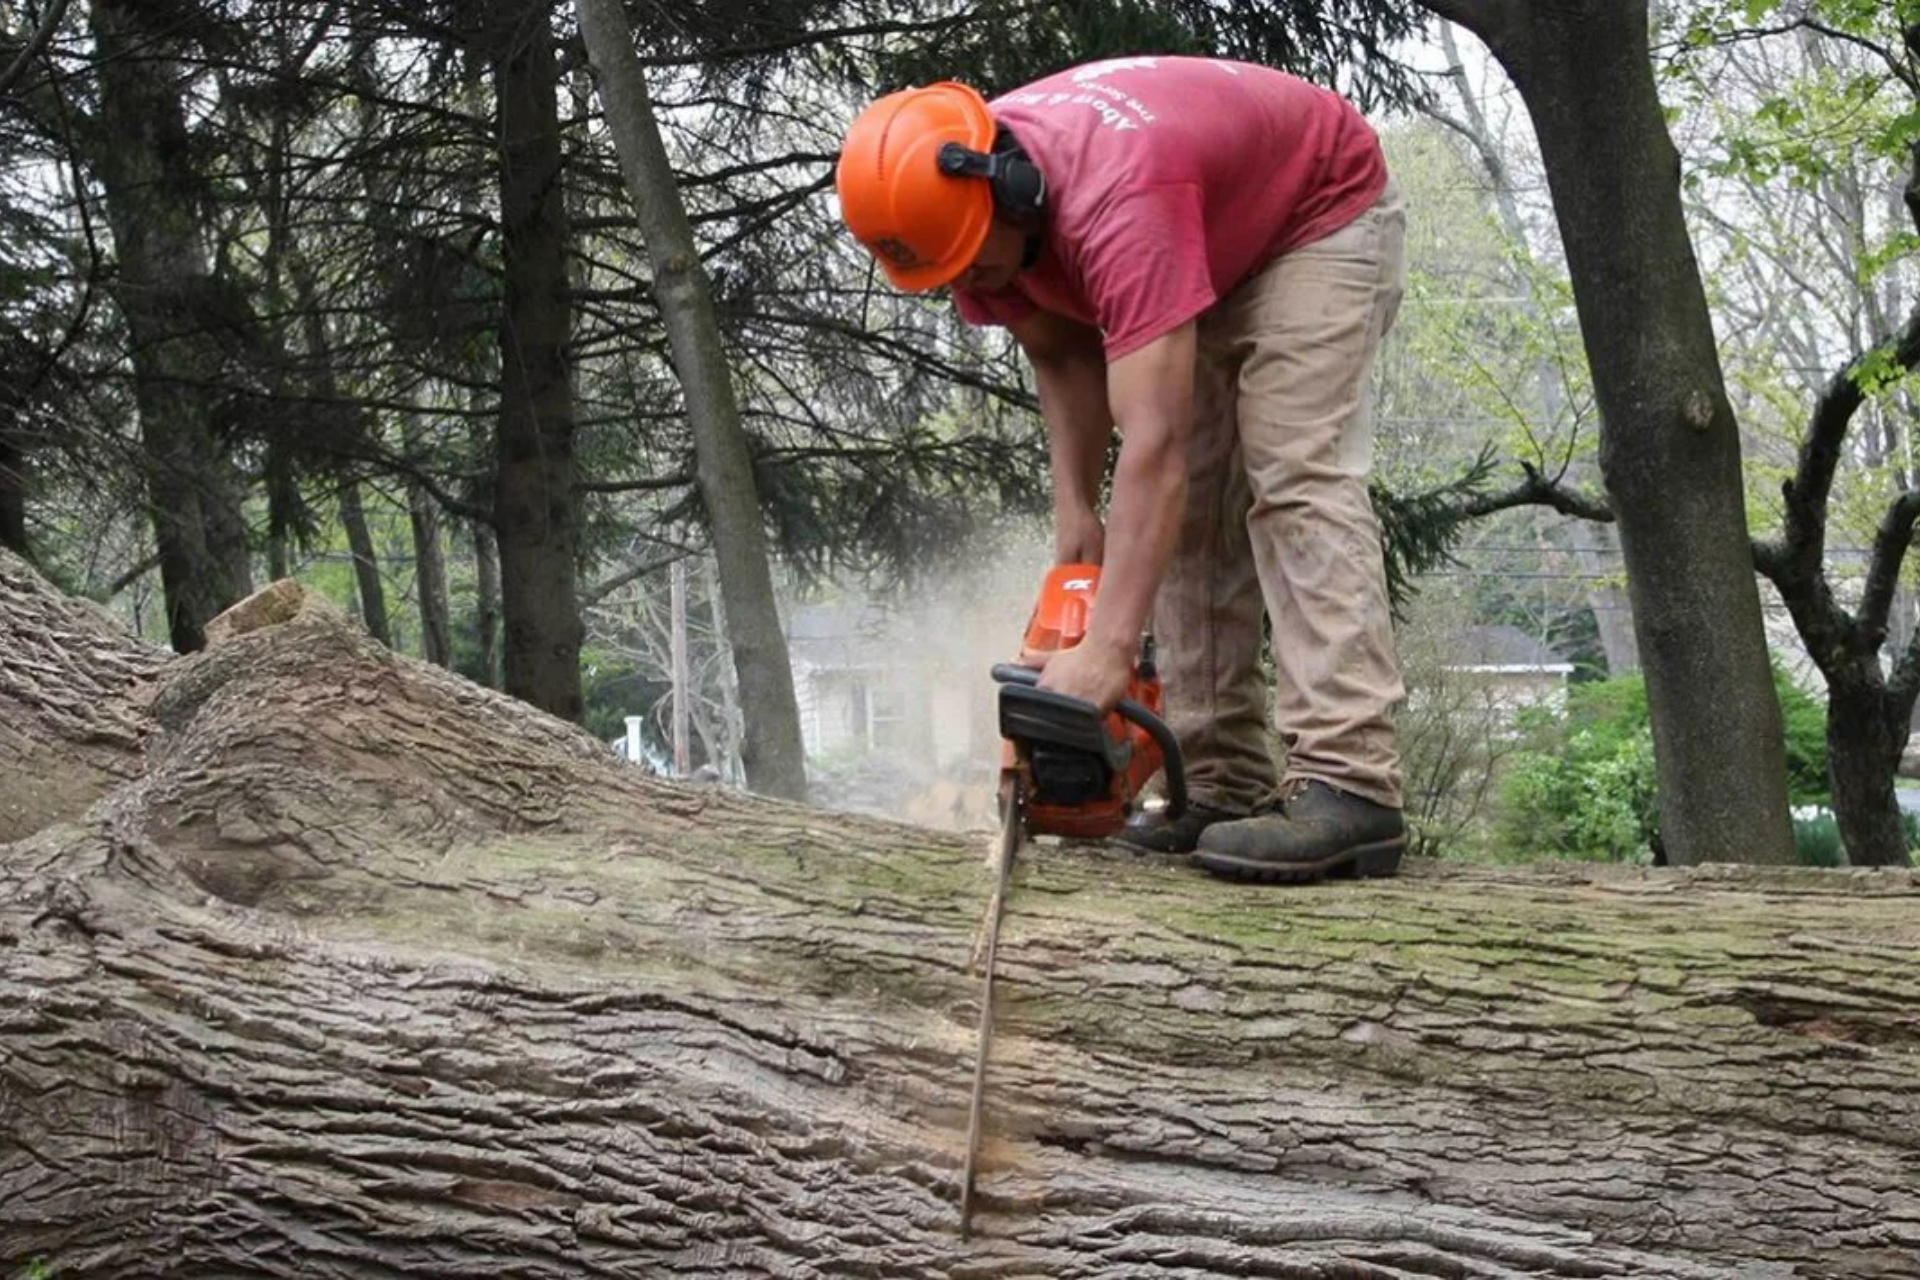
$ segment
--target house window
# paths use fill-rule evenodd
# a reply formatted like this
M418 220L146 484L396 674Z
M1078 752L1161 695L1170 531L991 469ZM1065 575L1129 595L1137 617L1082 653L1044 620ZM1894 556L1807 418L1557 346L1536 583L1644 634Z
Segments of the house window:
M856 677L848 680L845 696L842 702L845 712L844 741L864 748L869 744L869 730L868 689L865 681Z
M904 691L896 685L888 684L877 687L867 686L868 708L867 742L870 749L903 750L908 746L909 723Z

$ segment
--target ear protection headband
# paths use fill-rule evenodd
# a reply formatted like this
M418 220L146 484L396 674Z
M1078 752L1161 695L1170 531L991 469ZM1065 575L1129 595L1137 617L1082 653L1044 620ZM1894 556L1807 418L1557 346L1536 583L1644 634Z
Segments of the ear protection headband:
M969 176L981 178L988 182L996 210L1011 221L1023 227L1035 227L1043 220L1046 201L1046 183L1042 174L1004 131L990 154L976 151L959 142L950 141L942 145L936 157L940 171L951 176Z

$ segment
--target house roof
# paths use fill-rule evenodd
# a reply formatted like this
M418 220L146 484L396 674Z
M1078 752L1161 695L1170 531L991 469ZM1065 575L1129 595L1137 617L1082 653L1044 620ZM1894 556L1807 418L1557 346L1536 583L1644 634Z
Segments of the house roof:
M1464 628L1454 633L1449 644L1449 668L1528 670L1564 673L1571 671L1572 665L1542 641L1515 626L1500 624Z
M833 603L808 603L793 608L789 616L788 631L790 641L827 641L857 638L870 640L878 635L884 622L884 615L870 605Z
M875 669L899 664L903 659L898 640L889 637L887 615L869 604L811 603L792 609L786 625L791 658L812 668Z

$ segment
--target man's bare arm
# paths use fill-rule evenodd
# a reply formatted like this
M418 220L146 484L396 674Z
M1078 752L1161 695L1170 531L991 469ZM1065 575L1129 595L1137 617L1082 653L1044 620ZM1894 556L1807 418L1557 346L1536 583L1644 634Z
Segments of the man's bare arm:
M1108 404L1107 370L1099 331L1051 312L1035 311L1010 328L1034 368L1043 417L1047 425L1053 481L1057 562L1100 562L1103 558L1103 533L1097 500L1114 419Z
M1172 553L1184 511L1187 479L1187 446L1192 433L1195 330L1190 322L1109 365L1106 394L1123 438L1108 512L1103 573L1084 641L1049 660L1040 685L1109 709L1123 696L1138 642Z
M1110 364L1107 395L1123 439L1115 475L1108 519L1105 567L1089 628L1089 640L1132 654L1151 611L1154 597L1171 557L1185 505L1188 444L1193 427L1194 325L1190 322Z

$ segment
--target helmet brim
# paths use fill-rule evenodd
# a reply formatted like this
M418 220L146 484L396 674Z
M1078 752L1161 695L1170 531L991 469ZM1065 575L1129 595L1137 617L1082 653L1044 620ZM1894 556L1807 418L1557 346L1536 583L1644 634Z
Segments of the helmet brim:
M972 265L986 239L991 218L985 221L959 245L955 246L955 252L946 260L917 267L898 267L881 254L874 255L891 284L899 291L917 293L929 292L952 284Z

